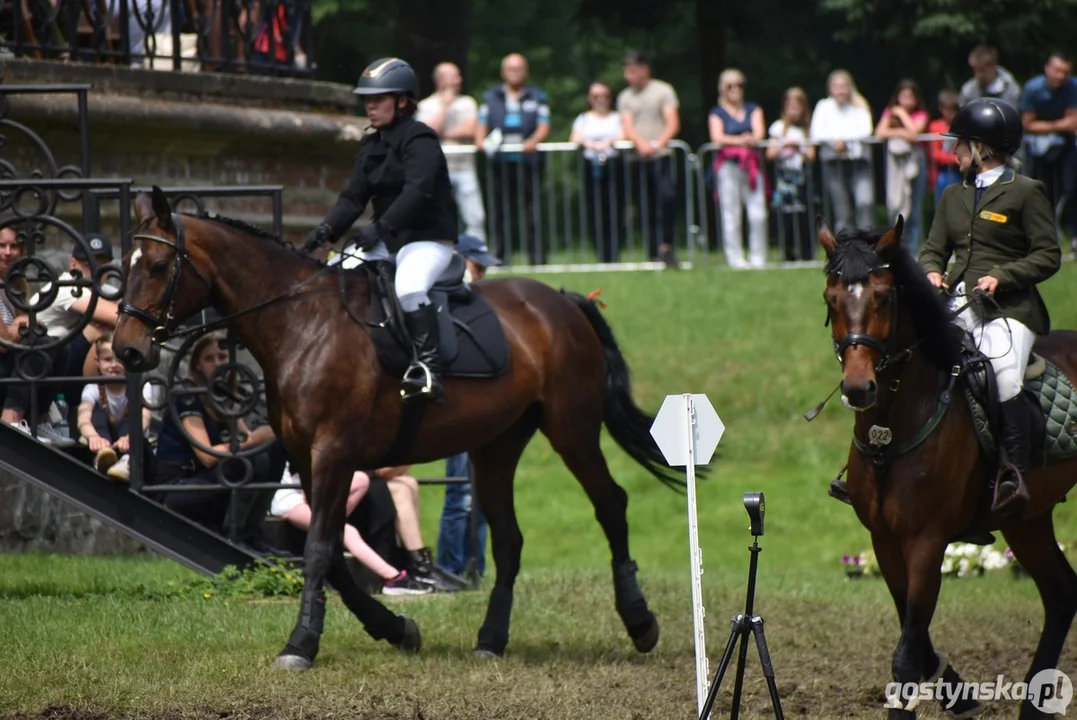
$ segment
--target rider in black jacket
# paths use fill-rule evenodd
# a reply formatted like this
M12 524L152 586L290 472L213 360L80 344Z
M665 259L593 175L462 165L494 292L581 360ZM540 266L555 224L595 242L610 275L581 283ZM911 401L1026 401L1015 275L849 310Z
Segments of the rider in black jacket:
M373 132L360 142L352 177L321 225L310 233L304 247L308 252L327 242L333 242L346 233L372 200L374 219L355 236L362 260L385 260L396 254L395 288L415 347L417 362L405 373L401 393L406 400L418 397L443 402L437 316L427 293L450 262L457 233L457 217L445 158L435 131L414 119L418 93L418 80L409 64L395 57L376 61L365 69L354 92L362 95Z

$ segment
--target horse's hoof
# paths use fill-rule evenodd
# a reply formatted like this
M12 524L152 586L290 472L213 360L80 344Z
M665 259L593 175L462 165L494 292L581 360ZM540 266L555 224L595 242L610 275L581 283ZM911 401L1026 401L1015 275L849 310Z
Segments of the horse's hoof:
M398 642L393 644L395 648L404 652L414 653L418 653L421 648L421 634L418 625L410 618L406 616L401 616L405 624L404 637Z
M473 657L479 660L487 661L492 660L499 660L502 658L502 654L498 653L488 647L478 646L473 652Z
M644 633L637 637L632 638L638 652L646 654L653 650L657 645L659 638L659 625L656 617L652 615L650 625Z
M312 669L312 662L306 658L298 655L292 655L279 655L272 666L276 669L291 670L296 670L300 671Z

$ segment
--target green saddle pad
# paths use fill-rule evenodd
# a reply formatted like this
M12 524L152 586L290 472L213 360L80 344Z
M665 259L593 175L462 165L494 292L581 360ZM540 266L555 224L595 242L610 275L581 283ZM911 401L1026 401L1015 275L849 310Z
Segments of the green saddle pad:
M1033 432L1041 434L1039 438L1033 438L1034 463L1040 465L1077 456L1077 391L1067 377L1052 363L1046 361L1046 369L1040 377L1025 381L1024 392L1030 401L1038 405L1043 414L1041 422L1033 422ZM997 443L989 425L986 411L966 386L965 396L972 414L974 426L981 445L990 458L997 452Z

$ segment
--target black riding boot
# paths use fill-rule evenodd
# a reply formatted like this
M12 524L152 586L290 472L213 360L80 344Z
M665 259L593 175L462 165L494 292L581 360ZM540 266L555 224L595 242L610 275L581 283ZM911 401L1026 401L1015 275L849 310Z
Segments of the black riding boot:
M846 466L830 484L828 494L836 499L848 505L852 505L851 499L846 482L842 478L847 469Z
M1000 441L1002 451L999 474L996 483L992 511L999 511L1005 516L1020 519L1023 515L1029 499L1028 491L1022 475L1030 465L1031 441L1030 417L1021 395L1001 404L1002 430Z
M409 368L402 381L401 394L406 401L419 398L432 400L439 403L444 403L444 395L441 377L443 371L439 348L439 328L436 307L432 304L425 304L415 311L405 313L406 324L415 348L418 364Z

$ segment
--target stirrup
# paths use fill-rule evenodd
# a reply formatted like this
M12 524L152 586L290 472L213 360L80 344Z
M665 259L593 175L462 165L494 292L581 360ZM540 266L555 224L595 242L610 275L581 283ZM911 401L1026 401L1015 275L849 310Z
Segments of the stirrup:
M1000 470L996 479L993 494L991 512L1000 512L1004 515L1016 519L1023 519L1029 500L1027 485L1019 468L1007 462ZM1014 490L1004 499L1000 499L999 489L1006 477L1006 482L1014 484Z
M443 399L440 388L436 386L436 377L430 370L428 366L420 361L414 361L405 372L402 381L402 386L400 390L400 396L406 401L423 398L439 400Z

